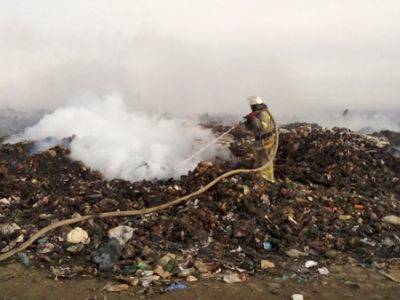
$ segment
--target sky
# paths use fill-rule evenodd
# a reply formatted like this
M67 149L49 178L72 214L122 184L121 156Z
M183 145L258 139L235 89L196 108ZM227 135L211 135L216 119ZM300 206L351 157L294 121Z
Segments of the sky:
M28 110L41 108L54 109L87 92L103 95L118 92L132 109L181 113L224 112L238 113L247 110L246 97L250 95L261 95L273 109L280 112L310 109L316 110L329 109L400 110L400 2L389 0L304 0L300 1L240 0L116 0L112 1L98 0L38 0L32 1L0 0L0 105Z

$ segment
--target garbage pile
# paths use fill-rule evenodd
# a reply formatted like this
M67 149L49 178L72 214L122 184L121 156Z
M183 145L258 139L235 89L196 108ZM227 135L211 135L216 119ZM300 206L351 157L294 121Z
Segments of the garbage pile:
M400 147L400 132L398 132L387 130L382 130L384 131L376 132L372 136L383 137L387 138L390 141L392 145L396 147Z
M110 274L127 284L148 287L152 284L177 280L195 281L201 278L218 278L227 282L244 282L248 273L271 272L276 275L306 270L310 274L328 274L328 265L350 257L364 263L382 262L400 256L400 160L389 151L390 143L386 138L362 135L340 128L324 129L316 125L296 124L281 129L279 150L276 162L277 183L271 184L254 174L241 174L225 179L207 192L183 204L161 212L137 217L98 219L87 221L53 231L33 244L30 248L13 259L20 259L26 265L40 266L50 269L54 277L71 277L80 274ZM179 180L130 182L118 179L106 181L101 174L90 169L80 162L69 160L69 149L59 146L35 155L29 155L33 143L5 144L0 151L0 251L5 252L15 247L35 232L55 221L83 215L110 211L139 209L164 203L197 190L218 176L232 169L251 166L251 135L244 128L235 128L226 142L238 161L203 162ZM212 126L216 133L227 131L225 126Z
M373 133L373 136L379 137L383 137L385 138L391 143L392 147L391 151L395 156L400 158L400 132L398 132L387 130L382 131Z

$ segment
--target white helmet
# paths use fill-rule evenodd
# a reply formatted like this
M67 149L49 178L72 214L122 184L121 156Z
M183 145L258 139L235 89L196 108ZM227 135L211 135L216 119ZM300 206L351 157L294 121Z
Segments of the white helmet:
M249 102L250 107L252 105L261 104L263 103L263 99L262 101L261 97L257 96L249 96L247 99Z

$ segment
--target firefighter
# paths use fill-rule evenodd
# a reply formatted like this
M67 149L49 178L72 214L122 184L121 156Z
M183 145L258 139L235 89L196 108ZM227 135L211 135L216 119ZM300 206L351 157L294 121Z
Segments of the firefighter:
M272 158L276 139L274 134L275 130L274 124L267 106L259 96L251 96L247 98L249 102L252 112L245 117L245 125L247 129L251 130L254 135L255 139L253 147L254 157L255 157L254 168L258 168L264 165ZM271 182L275 183L273 161L269 166L261 171L260 174L263 178Z

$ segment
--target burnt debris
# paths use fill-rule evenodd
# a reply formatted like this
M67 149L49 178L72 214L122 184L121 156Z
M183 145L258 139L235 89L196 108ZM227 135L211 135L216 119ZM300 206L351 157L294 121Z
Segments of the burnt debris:
M171 279L176 277L194 281L197 277L217 277L228 272L266 272L260 262L267 259L276 263L268 272L283 272L294 268L293 260L301 262L311 258L326 266L349 256L363 263L386 260L400 256L400 226L383 218L390 216L400 216L400 159L393 155L387 134L376 136L361 135L342 128L325 129L316 125L296 124L281 129L279 150L276 162L277 183L271 184L253 174L237 175L222 181L209 191L183 204L161 212L140 217L97 219L56 230L34 243L26 252L31 264L48 268L57 277L67 277L82 273L99 275L99 270L132 280L145 286L154 281ZM31 234L55 221L82 215L109 211L139 209L164 203L196 190L218 176L234 168L251 166L251 134L238 127L225 142L240 162L204 162L179 180L130 182L116 179L107 182L100 173L70 159L68 147L58 146L30 156L33 143L5 144L0 150L0 251L6 252L28 238ZM119 244L109 237L109 231L121 225L131 228L129 239ZM66 237L77 225L86 233L84 243L70 244ZM213 129L216 133L225 131L226 127L214 125Z

